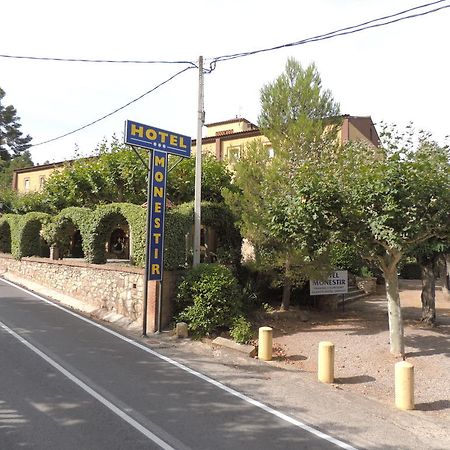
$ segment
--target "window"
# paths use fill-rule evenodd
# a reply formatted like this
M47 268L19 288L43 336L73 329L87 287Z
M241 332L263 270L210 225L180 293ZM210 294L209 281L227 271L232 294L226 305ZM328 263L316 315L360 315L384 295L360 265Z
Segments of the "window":
M30 180L29 178L25 178L24 181L24 188L25 192L29 192L30 188Z
M43 190L45 184L46 178L45 176L40 176L39 179L39 189L42 190Z
M233 146L231 145L227 147L227 153L226 151L228 161L229 163L234 164L240 159L241 155L242 145L235 145Z
M274 156L274 150L271 143L264 143L264 147L267 152L267 154L269 158L273 158Z

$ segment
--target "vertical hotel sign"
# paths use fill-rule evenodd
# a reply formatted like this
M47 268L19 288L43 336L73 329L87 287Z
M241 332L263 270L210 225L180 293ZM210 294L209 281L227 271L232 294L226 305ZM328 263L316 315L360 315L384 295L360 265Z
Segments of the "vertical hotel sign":
M183 157L189 157L191 148L191 138L187 136L127 120L125 124L125 143L145 148L153 151L151 171L149 179L150 186L149 213L150 219L147 240L149 247L149 259L147 263L148 270L147 279L151 281L161 281L163 272L164 236L164 222L165 214L168 155L173 154Z
M149 258L149 267L148 280L157 280L161 281L162 277L163 267L164 239L164 225L166 194L167 164L168 158L168 154L164 152L154 150L152 159L151 182L150 222L150 229L148 242L150 247Z

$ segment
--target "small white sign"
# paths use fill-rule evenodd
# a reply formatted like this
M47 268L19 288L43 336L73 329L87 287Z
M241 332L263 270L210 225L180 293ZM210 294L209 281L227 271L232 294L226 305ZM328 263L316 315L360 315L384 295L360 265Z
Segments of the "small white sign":
M322 295L339 294L343 294L348 293L348 271L335 271L324 281L314 280L310 280L310 295Z

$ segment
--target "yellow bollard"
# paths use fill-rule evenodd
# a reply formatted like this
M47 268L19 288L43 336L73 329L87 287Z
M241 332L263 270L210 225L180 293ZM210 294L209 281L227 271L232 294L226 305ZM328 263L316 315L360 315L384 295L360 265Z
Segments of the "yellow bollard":
M259 327L258 354L258 359L265 361L272 361L272 328L268 327Z
M406 361L402 361L395 364L395 405L398 409L405 410L410 410L414 409L414 366Z
M318 380L324 383L334 383L334 355L335 347L333 343L328 341L323 341L319 343L318 362Z

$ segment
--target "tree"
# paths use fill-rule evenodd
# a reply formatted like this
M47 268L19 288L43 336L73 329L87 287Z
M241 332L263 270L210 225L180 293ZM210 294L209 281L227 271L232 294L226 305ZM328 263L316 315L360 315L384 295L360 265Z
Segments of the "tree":
M53 209L57 211L70 206L78 206L91 207L95 205L116 202L142 203L146 200L147 172L146 167L135 153L128 147L113 137L110 143L104 141L98 147L95 156L88 158L82 158L67 164L63 171L54 171L45 184L43 193L44 199ZM147 152L139 150L145 162L147 159Z
M3 189L11 189L12 185L13 172L17 169L33 166L33 162L29 151L25 149L25 151L13 158L14 159L6 160L0 159L0 187L3 191Z
M287 199L284 204L274 204L270 211L275 219L271 228L282 234L289 234L293 246L304 234L303 226L320 212L319 217L326 217L325 227L331 240L354 243L363 258L376 264L384 274L388 304L391 352L395 354L404 354L403 327L398 285L398 265L403 256L418 246L436 237L441 238L449 234L450 188L449 151L436 145L426 133L419 133L417 149L413 128L409 128L405 133L400 133L394 128L383 130L384 148L380 149L372 148L353 143L331 154L323 154L314 160L305 161L301 164L293 183L298 196ZM319 178L320 189L310 189L312 182Z
M28 135L23 137L23 133L20 130L21 126L19 122L20 118L17 115L16 109L11 105L3 106L2 101L5 96L5 91L0 87L0 160L7 161L19 155L30 147L29 143L32 138Z
M448 297L446 298L450 298L450 252L449 254L448 252L443 255L442 260L442 287L444 294Z
M450 239L442 239L434 238L421 244L414 249L412 253L416 258L421 268L422 288L421 296L422 310L421 321L426 325L431 326L435 326L436 322L435 294L436 290L436 278L440 265L445 262L445 253L450 251Z
M228 169L225 162L216 160L215 156L205 155L202 158L202 200L216 202L224 202L221 192L223 188L233 189L231 172ZM173 203L178 204L189 202L194 200L195 181L195 158L184 158L175 166L170 165L174 168L168 172L167 195Z
M286 199L296 198L302 200L296 193L291 182L295 178L299 166L303 161L321 154L326 149L337 147L336 126L338 120L339 108L328 90L323 90L319 73L313 64L304 69L295 59L288 59L284 72L275 81L264 86L261 91L261 113L259 119L259 125L263 134L269 138L274 150L273 158L261 141L254 141L248 148L243 158L236 166L235 184L241 191L233 193L229 191L225 193L225 199L240 219L241 233L254 245L256 253L256 262L259 267L282 273L283 294L281 307L288 310L290 303L291 287L299 280L309 276L313 273L320 276L320 267L324 270L324 258L319 265L311 256L313 252L317 256L326 254L327 240L321 241L322 233L317 219L310 219L306 225L303 237L293 244L289 233L281 233L273 226L278 207L286 207Z
M369 167L361 162L367 173L361 178L361 171L355 168L356 176L350 177L346 194L350 196L357 208L349 211L352 219L363 210L362 217L353 224L365 225L367 238L372 237L365 245L365 254L377 262L384 275L386 283L390 329L391 353L404 354L403 329L397 275L399 260L414 247L422 245L431 239L448 235L448 227L450 188L449 153L447 148L440 148L430 140L428 134L420 133L418 138L419 144L416 150L413 128L399 134L394 128L384 133L385 151L383 157L377 157ZM357 240L363 238L363 233L357 233ZM358 185L363 188L358 192ZM354 226L351 231L356 231Z
M45 185L43 193L43 201L56 211L71 206L91 207L98 204L104 204L114 202L127 202L137 204L141 204L146 201L147 193L147 175L148 151L141 149L137 149L142 159L130 148L113 137L110 142L104 141L98 147L94 156L87 158L81 158L67 164L63 170L54 172ZM179 204L185 202L192 201L194 197L195 173L195 158L187 158L174 166L176 159L170 158L167 188L168 198L174 203ZM202 172L202 200L222 202L221 189L227 186L231 188L231 175L223 162L217 161L212 157L205 157Z

